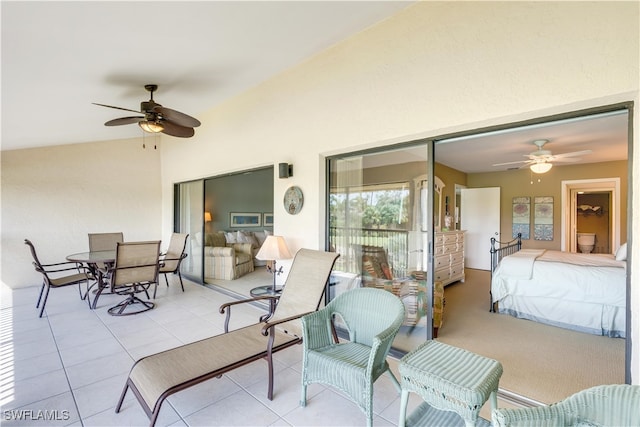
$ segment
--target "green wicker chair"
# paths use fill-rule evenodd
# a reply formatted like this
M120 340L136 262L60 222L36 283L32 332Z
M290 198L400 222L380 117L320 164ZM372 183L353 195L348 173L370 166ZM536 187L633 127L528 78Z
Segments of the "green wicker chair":
M357 288L339 295L324 308L302 318L303 334L303 365L301 406L306 406L306 389L310 383L321 383L335 387L344 393L361 408L367 417L367 424L371 427L373 419L373 384L385 371L390 375L399 393L399 383L390 371L386 358L392 343L404 320L404 306L400 299L389 292L372 288ZM342 321L344 327L348 332L350 342L339 342L334 327L334 322Z
M640 426L640 385L615 384L598 386L580 391L561 401L548 406L530 408L508 409L496 409L492 411L493 426L617 426Z

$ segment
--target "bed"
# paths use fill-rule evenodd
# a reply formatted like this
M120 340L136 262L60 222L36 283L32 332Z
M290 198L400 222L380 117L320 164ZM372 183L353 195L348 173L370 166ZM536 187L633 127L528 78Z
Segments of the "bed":
M621 255L573 253L549 250L522 249L520 245L507 256L501 256L500 249L496 249L496 263L492 265L491 292L492 310L500 313L551 325L597 335L625 338L626 317L626 262Z

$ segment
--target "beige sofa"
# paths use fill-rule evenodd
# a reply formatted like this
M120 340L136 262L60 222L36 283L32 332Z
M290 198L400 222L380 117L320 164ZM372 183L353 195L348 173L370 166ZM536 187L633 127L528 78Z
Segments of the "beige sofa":
M265 265L266 261L258 260L255 257L266 237L270 231L264 230L255 231L235 230L235 231L208 233L205 236L204 256L205 264L205 278L212 279L233 280L253 271L256 266L261 266Z
M251 244L243 243L235 243L228 246L205 246L204 251L205 268L204 270L206 279L211 279L234 280L254 270L253 257Z
M216 234L223 234L224 236L226 245L233 243L247 243L251 244L254 264L255 267L266 265L267 261L255 259L255 256L264 242L267 236L273 233L269 230L234 230L230 231L219 232Z

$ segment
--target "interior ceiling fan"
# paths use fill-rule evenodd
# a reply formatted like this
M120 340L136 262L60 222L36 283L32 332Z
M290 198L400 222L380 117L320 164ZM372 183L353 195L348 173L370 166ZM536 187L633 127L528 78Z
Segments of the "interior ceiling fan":
M520 168L529 166L532 171L536 173L544 173L551 169L553 162L576 162L580 160L578 157L583 155L590 154L593 150L585 150L554 155L551 151L543 149L544 145L549 141L545 139L539 139L532 142L537 148L537 150L523 156L528 157L528 160L500 163L494 164L491 166L499 166L521 164Z
M116 126L137 123L145 132L156 133L161 132L165 134L177 137L187 138L193 136L195 132L193 128L201 125L200 121L184 113L165 107L155 102L153 98L153 93L157 90L158 86L154 84L148 84L144 86L146 90L150 92L150 100L141 102L139 111L104 104L92 103L95 105L143 114L142 116L131 116L114 119L106 122L105 126Z

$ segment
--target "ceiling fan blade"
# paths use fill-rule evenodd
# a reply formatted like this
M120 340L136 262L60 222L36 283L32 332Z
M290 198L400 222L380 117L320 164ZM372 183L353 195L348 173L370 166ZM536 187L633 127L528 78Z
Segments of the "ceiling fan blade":
M574 157L566 157L562 158L554 158L549 162L556 163L554 162L563 163L577 162L581 160L580 158Z
M183 127L197 127L201 125L200 121L188 115L172 109L164 107L158 105L152 109L155 112L161 114L164 119Z
M570 157L575 157L592 153L592 150L584 150L582 151L572 152L554 155L552 157L553 160Z
M130 117L126 117L114 119L106 122L104 126L114 126L125 125L139 122L140 121L145 119L145 117L143 116L134 116Z
M530 163L534 163L534 161L528 160L523 160L521 161L517 161L509 162L494 164L491 166L498 166L511 165L523 163L527 164Z
M195 133L194 129L190 127L181 126L177 124L167 121L162 121L162 125L165 127L162 133L172 136L185 138L192 137Z
M133 110L121 107L112 106L104 104L95 103L91 103L94 105L102 106L104 107L116 109L133 112L137 113L141 113L141 112L137 110Z

